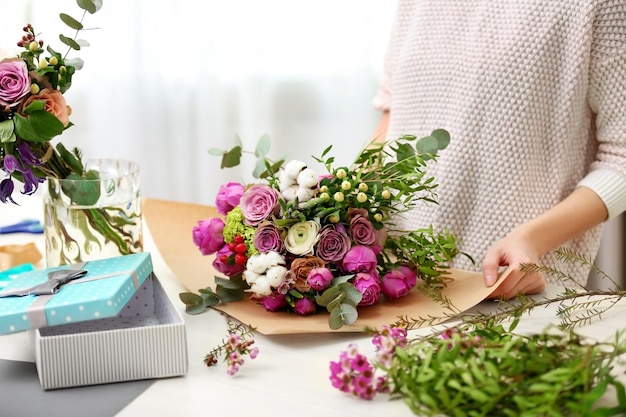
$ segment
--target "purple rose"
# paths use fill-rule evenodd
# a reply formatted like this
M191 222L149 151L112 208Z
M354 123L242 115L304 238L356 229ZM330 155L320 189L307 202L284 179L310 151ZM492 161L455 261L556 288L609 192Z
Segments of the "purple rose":
M273 292L272 294L264 297L260 300L262 304L267 311L271 311L273 312L281 310L287 307L288 303L284 294L281 294L277 292Z
M221 273L229 277L234 276L244 271L244 266L239 265L234 262L234 257L231 251L228 247L228 245L224 245L217 253L215 258L212 264L215 269Z
M342 262L342 268L345 272L352 273L370 273L374 271L377 265L376 253L370 247L364 246L353 246L346 254Z
M236 182L228 182L219 187L215 202L216 208L219 213L225 215L238 205L245 189L243 184Z
M256 184L245 191L240 201L240 205L244 218L244 222L248 225L253 226L257 226L264 220L268 219L278 209L278 200L279 196L277 191L269 186L264 184Z
M407 266L401 266L384 275L381 285L382 292L388 299L394 299L406 296L411 289L417 284L417 274Z
M327 268L323 267L324 268L317 268L311 269L307 277L307 281L311 288L318 291L321 291L327 288L330 284L334 277L331 271Z
M31 84L27 67L24 61L20 59L5 59L0 62L0 105L5 106L13 107L17 106L25 95L30 92L30 88Z
M349 249L350 249L351 243L344 226L340 224L336 225L332 224L328 224L321 228L316 250L316 255L320 258L327 262L334 262L342 260Z
M198 221L197 224L193 229L193 241L203 255L209 255L214 253L221 249L225 244L223 235L223 231L225 224L222 219L216 217L205 220Z
M352 282L358 291L362 294L362 298L358 305L361 306L367 306L375 304L379 301L381 292L380 281L378 275L375 271L374 273L357 273Z
M309 315L315 313L316 309L316 303L311 299L307 297L302 298L298 299L294 302L294 312L300 315Z
M267 223L259 226L254 235L253 240L253 245L259 252L264 253L271 252L284 253L285 249L284 243L282 239L280 230L271 224Z
M377 243L378 233L369 219L366 210L355 210L351 213L349 222L350 230L350 234L354 242L360 245L371 246Z

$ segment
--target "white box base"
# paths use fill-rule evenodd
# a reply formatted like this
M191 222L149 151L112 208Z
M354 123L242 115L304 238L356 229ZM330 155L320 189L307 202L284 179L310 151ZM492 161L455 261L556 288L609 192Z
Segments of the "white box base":
M44 390L145 379L160 378L184 375L188 370L187 342L184 321L177 309L171 303L156 276L152 275L141 286L131 300L117 317L60 325L36 330L36 363L41 386Z

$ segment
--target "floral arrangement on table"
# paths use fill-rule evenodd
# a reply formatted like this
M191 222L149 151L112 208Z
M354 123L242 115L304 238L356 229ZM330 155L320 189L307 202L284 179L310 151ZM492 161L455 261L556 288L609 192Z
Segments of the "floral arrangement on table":
M83 67L83 60L77 57L68 58L69 51L78 51L89 45L87 41L76 37L85 29L82 22L87 13L94 14L102 7L102 0L76 0L83 13L82 17L77 19L65 13L60 13L60 20L76 33L73 37L60 34L59 39L68 49L64 55L45 44L31 23L23 27L24 36L16 43L21 52L11 56L0 56L0 169L7 176L0 181L0 202L17 204L13 196L16 181L23 184L22 194L33 195L47 178L75 180L72 185L68 182L62 191L75 205L90 206L100 199L101 189L95 181L79 181L100 179L99 171L86 168L81 151L77 148L69 150L60 142L54 145L53 141L73 124L70 120L72 109L67 103L64 95L71 87L75 73ZM92 228L119 247L121 254L133 253L133 249L123 234L124 219L118 215L101 210L86 210L85 213ZM67 235L63 222L58 222L59 234Z
M186 304L188 313L196 314L215 304L242 299L246 291L268 311L288 311L303 315L313 314L323 307L329 312L329 327L334 330L357 321L359 308L406 296L414 287L445 303L440 291L448 283L447 264L459 253L455 236L447 230L435 231L431 228L411 231L401 230L396 225L401 215L423 203L436 204L436 182L424 172L427 164L436 162L437 153L448 145L450 137L446 131L440 129L421 139L407 135L385 144L373 142L359 153L351 167L333 167L335 157L328 156L332 147L328 147L317 160L328 171L320 176L304 163L296 160L273 162L266 158L270 144L267 135L260 138L254 153L257 158L254 176L265 181L246 185L236 182L221 185L216 198L216 210L223 216L199 220L193 230L193 240L203 255L215 255L213 267L228 278L216 277L216 288L201 289L199 294L181 293L180 298ZM213 154L222 155L222 168L239 165L243 151L239 143L232 150L211 150Z

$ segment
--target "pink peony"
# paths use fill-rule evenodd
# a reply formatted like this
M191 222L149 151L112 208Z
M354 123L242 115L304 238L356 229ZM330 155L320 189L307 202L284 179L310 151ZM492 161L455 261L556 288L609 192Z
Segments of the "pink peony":
M381 285L382 292L388 299L394 299L406 296L409 292L417 284L417 274L407 266L401 266L384 275Z
M294 303L294 312L300 315L308 315L312 314L316 312L316 303L311 299L307 297L297 299Z
M256 184L245 191L240 201L240 206L244 217L244 221L247 225L256 226L273 215L278 208L278 200L279 196L277 191L268 185L264 184Z
M267 223L259 226L255 232L253 239L253 245L259 252L264 253L271 252L284 253L285 249L284 243L281 237L281 232L274 225Z
M224 245L223 231L225 224L221 218L211 218L207 220L198 221L196 226L193 229L193 241L203 255L209 255L214 253L221 249Z
M361 306L367 306L375 304L379 301L381 292L380 281L378 275L375 271L374 273L358 273L353 279L353 284L363 296L358 305Z
M236 275L244 271L244 266L237 265L234 261L234 257L231 251L228 247L228 245L224 245L217 253L215 258L212 264L215 269L226 276L231 277Z
M27 67L24 61L20 59L5 59L0 62L0 105L4 106L13 107L19 104L21 99L30 92L30 80Z
M243 184L236 182L228 182L219 187L215 202L216 208L219 213L225 215L238 205L245 189Z
M370 247L364 246L353 246L346 254L342 262L342 267L345 272L352 273L362 273L360 272L369 273L374 272L377 265L376 254Z
M271 311L273 312L281 310L285 308L288 304L284 294L281 294L277 292L273 292L271 295L263 297L261 300L262 304L267 311Z
M329 224L321 228L315 254L326 262L334 262L342 260L348 250L350 249L351 243L344 226L340 224L337 225Z
M328 268L323 267L321 268L317 268L311 269L308 274L307 281L311 288L318 291L321 291L327 288L330 284L334 277L332 273Z

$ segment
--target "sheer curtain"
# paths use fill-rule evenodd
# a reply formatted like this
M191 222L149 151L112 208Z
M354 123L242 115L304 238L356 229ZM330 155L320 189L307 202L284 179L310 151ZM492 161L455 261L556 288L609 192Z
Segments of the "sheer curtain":
M105 1L100 12L85 17L84 26L99 28L79 34L91 45L75 54L85 60L85 67L75 75L73 85L66 95L73 111L71 119L75 125L59 138L66 144L79 146L87 157L118 157L138 160L142 169L142 192L145 196L212 205L218 186L226 180L250 180L252 157L239 169L220 170L220 158L207 154L210 147L231 148L237 135L247 149L253 150L259 137L267 133L272 139L272 158L286 156L315 164L311 158L332 143L338 160L348 163L372 132L380 114L371 107L371 99L376 89L395 3L387 0L323 0L312 2L281 0L158 0ZM28 0L24 1L0 0L4 17L1 33L3 41L15 44L25 23L32 23L45 42L61 52L66 50L58 40L58 33L72 34L59 20L58 15L62 11L78 18L80 14L74 0Z

